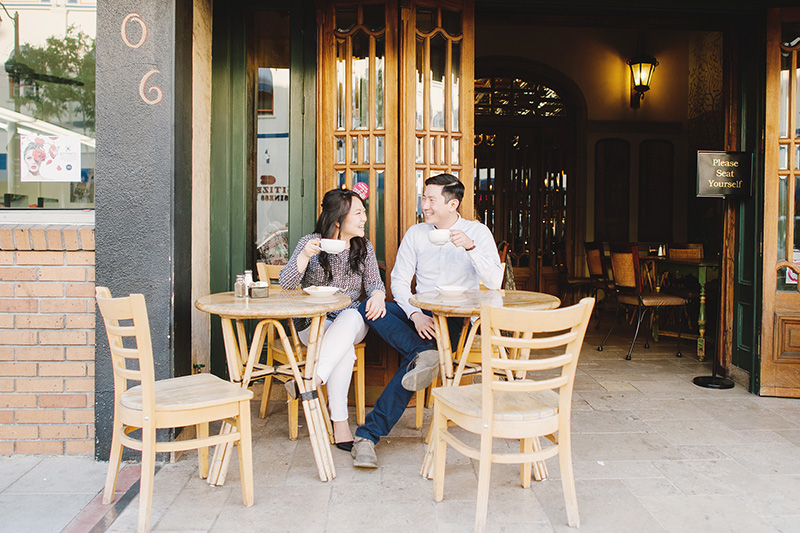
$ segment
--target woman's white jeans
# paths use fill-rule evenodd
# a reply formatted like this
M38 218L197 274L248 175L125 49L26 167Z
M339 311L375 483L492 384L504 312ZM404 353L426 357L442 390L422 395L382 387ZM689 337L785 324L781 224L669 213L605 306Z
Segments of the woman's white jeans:
M324 324L324 331L317 369L317 378L327 386L328 401L331 420L336 422L348 420L347 398L356 357L354 346L362 341L368 332L368 328L361 315L356 309L345 309L333 320L327 319ZM297 333L302 343L308 345L310 327Z

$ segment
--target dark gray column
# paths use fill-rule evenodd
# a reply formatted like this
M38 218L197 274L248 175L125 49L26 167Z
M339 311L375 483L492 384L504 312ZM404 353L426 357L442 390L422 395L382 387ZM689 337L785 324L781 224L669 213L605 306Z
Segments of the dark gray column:
M191 246L191 83L192 12L190 0L141 0L134 2L100 1L97 7L97 50L96 283L110 288L113 296L124 296L133 292L145 294L149 314L157 380L190 372ZM98 311L96 334L96 459L108 460L114 399L112 369L105 330Z

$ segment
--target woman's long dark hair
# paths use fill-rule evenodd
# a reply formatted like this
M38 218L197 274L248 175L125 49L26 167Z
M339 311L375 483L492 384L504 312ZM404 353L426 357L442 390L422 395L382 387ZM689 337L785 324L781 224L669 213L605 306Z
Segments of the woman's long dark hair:
M322 202L322 211L316 222L315 233L319 234L324 238L332 238L337 227L336 222L341 227L351 208L351 204L355 200L364 204L360 196L352 190L346 189L333 189L326 193ZM363 237L353 237L350 241L349 267L352 272L362 272L367 252L367 240ZM330 282L332 278L329 254L323 251L319 255L319 262L325 273L326 282Z

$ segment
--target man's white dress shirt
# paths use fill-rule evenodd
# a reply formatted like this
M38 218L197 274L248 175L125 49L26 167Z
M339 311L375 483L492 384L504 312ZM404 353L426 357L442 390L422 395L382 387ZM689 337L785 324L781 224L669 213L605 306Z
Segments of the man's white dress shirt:
M488 289L500 289L502 281L503 274L495 242L491 231L480 222L466 220L460 216L450 229L463 231L475 244L475 248L469 251L450 242L440 245L432 244L428 238L428 233L436 228L431 224L420 223L410 227L402 239L391 275L391 288L394 299L409 317L419 309L410 305L408 301L411 295L411 281L416 273L416 293L434 291L436 286L451 285L461 286L477 290L482 282Z

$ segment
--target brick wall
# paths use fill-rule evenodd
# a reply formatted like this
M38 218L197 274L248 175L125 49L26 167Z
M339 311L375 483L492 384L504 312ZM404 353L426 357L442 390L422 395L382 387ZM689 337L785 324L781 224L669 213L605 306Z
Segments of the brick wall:
M94 282L95 276L94 229L85 227L53 226L0 226L0 454L94 454L94 336L95 321Z

